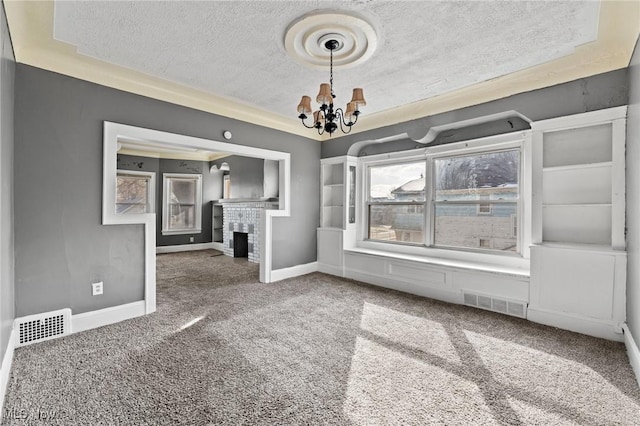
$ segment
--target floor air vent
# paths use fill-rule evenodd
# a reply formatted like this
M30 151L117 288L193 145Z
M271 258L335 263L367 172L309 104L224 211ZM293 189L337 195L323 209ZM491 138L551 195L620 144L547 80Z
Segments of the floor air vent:
M71 309L63 309L61 310L17 318L14 323L14 329L16 333L15 347L23 346L63 336L71 333Z
M489 296L463 292L464 304L470 306L518 317L526 318L526 303L521 301L516 301L501 299Z

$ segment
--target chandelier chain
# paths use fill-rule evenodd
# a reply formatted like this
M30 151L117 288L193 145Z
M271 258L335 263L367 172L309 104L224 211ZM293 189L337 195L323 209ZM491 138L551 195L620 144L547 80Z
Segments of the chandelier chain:
M333 88L333 50L331 47L330 52L330 87L331 93L332 99L334 95ZM333 104L333 101L330 102Z

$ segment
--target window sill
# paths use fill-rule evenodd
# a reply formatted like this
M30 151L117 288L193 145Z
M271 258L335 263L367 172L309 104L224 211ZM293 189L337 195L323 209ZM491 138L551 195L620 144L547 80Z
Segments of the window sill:
M202 229L198 228L196 229L175 230L162 230L162 235L164 236L173 235L177 235L200 234Z
M476 261L457 259L452 259L428 255L423 255L411 254L359 247L344 249L344 253L350 253L363 255L383 257L389 259L400 260L450 268L477 271L510 276L519 278L528 279L530 275L529 264L528 260L520 259L522 264L517 266L493 264Z

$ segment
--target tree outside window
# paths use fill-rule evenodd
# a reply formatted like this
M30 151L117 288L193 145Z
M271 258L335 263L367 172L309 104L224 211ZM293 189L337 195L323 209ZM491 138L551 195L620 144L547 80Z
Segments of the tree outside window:
M150 172L118 170L116 180L116 214L132 214L153 213L155 210L155 173Z

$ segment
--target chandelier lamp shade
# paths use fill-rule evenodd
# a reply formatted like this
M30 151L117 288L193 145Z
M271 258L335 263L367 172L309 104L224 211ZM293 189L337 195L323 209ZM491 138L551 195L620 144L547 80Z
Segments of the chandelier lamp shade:
M303 96L297 108L298 113L303 125L308 128L315 128L321 136L326 132L331 136L339 127L344 134L349 133L357 121L360 114L360 107L366 105L362 88L354 88L352 98L348 103L345 111L341 108L334 108L334 99L336 96L333 90L333 52L341 47L339 41L334 39L330 39L325 42L324 46L330 53L330 78L329 83L322 83L315 101L320 104L319 109L312 113L311 98L308 96ZM310 124L304 121L311 117L313 121Z

